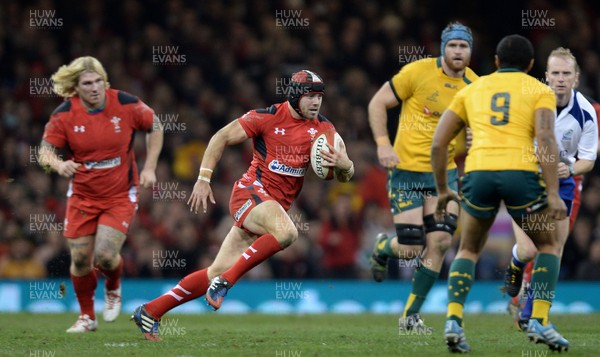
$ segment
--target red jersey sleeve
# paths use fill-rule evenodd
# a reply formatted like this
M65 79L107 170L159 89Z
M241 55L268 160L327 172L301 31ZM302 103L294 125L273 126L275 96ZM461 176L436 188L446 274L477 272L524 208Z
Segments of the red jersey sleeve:
M43 140L58 148L61 148L65 146L67 141L66 134L64 128L64 124L61 118L58 114L53 114L55 115L51 115L50 119L46 125L43 136Z
M134 104L134 107L132 108L134 128L137 130L148 132L152 129L155 115L154 110L142 101L138 99L138 102Z
M254 110L251 110L238 119L238 121L241 125L245 131L248 137L252 138L258 136L263 132L263 128L265 120L265 118Z

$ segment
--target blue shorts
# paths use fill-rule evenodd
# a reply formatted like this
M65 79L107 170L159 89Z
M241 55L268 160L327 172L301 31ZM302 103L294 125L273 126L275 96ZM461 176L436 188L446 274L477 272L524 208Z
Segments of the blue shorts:
M563 179L559 179L559 194L561 198L565 203L567 207L567 216L570 216L572 208L572 204L575 196L575 192L576 184L574 179L571 175L570 177Z

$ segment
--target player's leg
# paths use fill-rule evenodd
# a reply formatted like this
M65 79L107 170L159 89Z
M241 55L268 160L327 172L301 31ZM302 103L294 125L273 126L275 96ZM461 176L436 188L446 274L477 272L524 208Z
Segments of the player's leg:
M422 222L423 216L423 207L421 206L400 213L394 216L394 221L396 229L396 236L392 237L386 237L385 245L390 247L391 255L386 249L382 250L378 250L379 247L375 246L371 258L371 265L374 277L377 270L373 268L377 265L373 264L379 261L381 274L384 278L387 271L387 263L390 258L395 258L407 261L414 261L418 266L413 274L411 292L407 298L404 311L402 315L399 319L399 330L425 329L427 328L419 314L422 305L430 289L437 278L437 274L433 273L427 268L422 266L421 257L425 242L425 235L422 224L414 224L417 222ZM384 244L378 241L379 246Z
M80 308L80 314L78 320L66 331L70 333L78 333L91 331L95 331L97 327L94 309L94 295L97 284L97 279L95 271L93 268L93 259L95 244L94 235L97 229L99 209L93 203L77 196L72 196L68 198L64 228L64 235L67 239L71 258L70 273L73 286Z
M574 196L571 209L569 223L569 232L571 232L574 226L575 221L577 218L581 204L581 196L583 180L583 176L574 176L575 187L574 190Z
M384 280L387 274L387 269L388 259L393 258L407 260L411 260L419 257L425 242L422 224L415 224L422 221L423 217L423 210L421 206L404 210L393 215L393 220L395 227L396 235L390 236L384 233L380 233L376 238L370 258L370 266L373 277L375 281L380 282Z
M465 174L462 179L462 192L463 200L461 204L462 210L460 219L461 223L461 236L459 249L450 267L448 279L448 299L447 316L444 333L446 344L451 352L468 352L470 348L465 337L463 327L463 309L475 275L475 267L482 249L486 241L489 230L497 214L501 198L497 191L497 183L500 179L495 172L476 171Z
M433 213L437 204L437 198L432 195L425 198L424 203L424 229L426 233L426 247L422 253L416 259L418 264L414 272L412 279L412 288L406 303L402 318L400 320L400 327L412 328L412 325L419 325L423 323L419 314L422 306L429 292L435 283L441 270L446 252L451 245L453 234L457 226L457 220L459 208L455 201L449 204L447 209L450 214L445 218L445 222L441 223L437 223L433 217Z
M219 308L229 289L247 272L279 251L292 244L298 236L298 231L290 218L280 204L266 195L257 206L252 205L242 216L239 220L245 229L259 236L237 259L231 267L218 276L212 279L206 295L207 303L216 310Z
M533 301L531 316L527 326L527 334L530 340L539 343L544 343L548 345L551 350L566 351L569 347L569 342L559 334L554 325L549 323L549 312L555 293L555 289L558 279L560 264L560 257L561 248L556 227L538 232L531 232L530 235L537 247L539 252L535 260L531 282L531 287L527 297ZM552 222L545 210L543 212L530 215L531 219Z
M467 352L471 349L467 343L463 328L463 314L464 306L473 283L475 275L475 268L482 249L487 239L488 232L494 221L495 215L489 217L489 211L480 218L473 217L466 209L461 212L461 238L458 252L451 265L449 270L448 283L448 298L447 315L444 333L445 340L450 351L455 352Z
M381 232L376 238L370 259L370 267L375 281L380 282L385 279L387 272L387 265L389 258L397 258L407 260L411 260L420 256L425 240L423 228L423 194L421 190L424 188L419 179L419 173L402 170L394 169L389 171L387 185L388 195L397 235L389 237Z
M177 285L164 294L146 304L140 306L135 311L132 318L140 328L146 339L151 340L161 340L158 336L158 329L162 316L174 308L187 302L200 297L205 294L209 286L210 278L217 276L233 265L238 258L249 246L254 240L256 236L246 232L242 229L234 226L226 236L213 263L209 267L194 272L181 279Z
M121 288L120 279L123 268L123 261L120 252L122 246L126 238L125 233L104 224L99 224L96 236L96 245L94 255L97 269L105 276L105 299L103 315L104 322L112 322L117 318L121 309Z
M403 317L407 319L418 314L423 303L438 277L442 267L445 255L452 242L452 238L457 227L457 224L459 208L457 202L450 202L447 207L448 215L444 218L444 222L435 222L434 214L437 204L437 197L435 191L434 180L432 174L426 173L422 173L420 178L413 182L419 182L423 189L421 190L424 215L423 219L424 225L424 231L426 235L426 247L418 259L419 264L414 273L412 281L412 290L407 301L404 312ZM448 181L451 189L458 190L457 179L457 170L450 170L448 173Z
M548 323L550 306L554 298L560 267L560 253L562 248L558 223L547 213L545 187L541 186L541 177L537 172L513 172L504 177L502 194L509 213L536 245L538 252L536 257L532 274L530 296L533 301L532 315L527 328L528 337L533 341L547 344L551 349L566 350L569 346L569 342L559 334L554 326ZM518 187L510 184L512 182L522 182Z
M581 188L581 177L575 177L573 181L567 180L561 180L560 187L560 193L567 207L567 219L556 222L557 233L560 240L561 247L564 247L569 234L572 223L574 221L573 216L577 214L578 209L579 199ZM532 276L533 262L528 261L527 266L521 271L529 271L529 274L524 275L523 283L528 285L528 292L524 298L525 302L523 307L517 317L517 323L520 329L524 331L527 327L527 323L531 315L533 302L531 298L534 294L531 288L530 281ZM522 238L527 236L513 220L513 227L517 226L514 231L522 234L517 236L517 245L522 248L517 253L526 260L533 255L534 250L538 251L529 239ZM528 220L525 224L534 228L541 223ZM509 266L505 280L505 288L507 285L507 280L511 271L517 271ZM515 262L515 252L513 248L513 265ZM514 277L516 281L522 280L517 277ZM516 304L521 305L519 300ZM562 249L560 255L562 258Z
M298 236L296 227L280 204L273 200L260 204L250 211L243 224L244 228L254 233L259 236L238 258L233 266L225 271L220 276L228 281L232 285L236 283L244 274L279 251L286 248L294 242Z
M127 231L137 209L137 202L132 201L128 198L98 203L103 210L98 219L98 228L96 234L96 245L94 255L97 269L104 275L105 279L104 297L105 297L103 316L104 321L111 322L115 320L120 313L122 304L121 297L121 277L123 269L123 259L120 253L126 238Z
M512 221L513 231L515 235L516 244L513 246L511 262L505 272L504 285L504 290L510 297L517 297L521 289L523 281L523 275L526 264L534 259L537 252L535 245L519 225Z
M577 187L574 181L566 180L562 180L560 186L560 193L567 208L567 217L564 219L559 221L555 221L547 225L552 227L544 228L544 222L533 221L532 218L523 223L528 226L530 230L538 230L551 229L555 230L559 241L558 243L560 247L559 256L559 261L562 256L562 251L569 234L570 218L572 210L573 199L575 195L575 190ZM530 284L526 297L526 301L521 313L517 322L521 330L525 330L532 313L533 307L533 296L535 296L535 286ZM530 274L530 280L532 275Z
M78 320L66 331L70 333L78 333L82 332L95 331L97 326L94 309L94 295L97 284L97 279L93 265L94 235L88 235L77 238L68 239L68 243L71 257L70 272L71 278L76 296L80 307L80 314Z
M240 228L234 226L226 236L220 248L214 261L209 267L199 270L184 277L178 284L165 294L154 300L146 304L146 309L154 318L159 319L167 312L175 307L202 296L206 293L211 279L221 274L233 265L238 258L251 244L256 236L248 233Z
M523 331L527 329L527 325L532 315L534 298L536 295L535 289L537 284L534 284L530 282L530 283L525 296L525 303L523 308L518 318L517 322L519 326ZM562 255L562 249L567 239L569 232L569 217L566 218L555 223L556 231L558 236L560 248L559 255L559 262ZM532 272L529 276L529 281L531 281L533 274ZM545 285L545 282L541 283Z

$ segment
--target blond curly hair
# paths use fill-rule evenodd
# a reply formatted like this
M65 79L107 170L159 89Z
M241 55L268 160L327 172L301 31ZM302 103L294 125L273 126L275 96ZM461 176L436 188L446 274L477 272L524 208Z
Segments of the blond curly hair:
M62 66L53 74L51 78L53 82L53 89L56 94L64 98L70 98L76 94L75 88L78 83L80 75L85 72L94 72L99 74L104 80L106 89L110 87L108 80L106 71L98 59L90 56L86 56L77 58L67 65Z

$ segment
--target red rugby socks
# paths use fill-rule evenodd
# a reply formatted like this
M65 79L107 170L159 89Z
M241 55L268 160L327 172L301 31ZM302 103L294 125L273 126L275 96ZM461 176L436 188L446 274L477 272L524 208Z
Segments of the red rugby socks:
M279 251L283 249L275 237L271 234L267 234L258 238L242 255L233 266L221 275L221 277L227 280L232 285L236 283L239 279L242 276L247 272Z
M95 290L97 286L97 279L96 274L94 268L86 275L78 277L71 274L71 279L73 283L75 293L80 306L81 315L88 315L90 319L95 320L94 305L94 296Z
M115 269L111 271L103 269L100 265L97 265L97 269L106 277L105 286L107 290L117 290L120 286L120 279L123 269L123 259L121 256L119 264Z
M173 288L169 291L145 305L146 310L150 315L156 319L160 319L165 313L174 308L189 301L197 298L205 294L209 285L209 281L207 273L207 268L206 268L190 274L185 277Z

